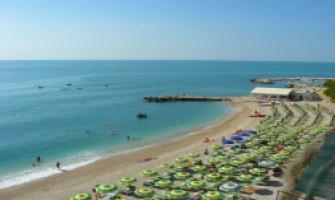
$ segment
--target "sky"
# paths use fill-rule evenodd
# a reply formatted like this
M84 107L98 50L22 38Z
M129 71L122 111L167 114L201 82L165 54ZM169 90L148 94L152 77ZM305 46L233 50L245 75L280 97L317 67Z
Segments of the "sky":
M77 59L132 59L215 60L314 61L330 62L335 61L335 0L7 0L0 0L0 60Z

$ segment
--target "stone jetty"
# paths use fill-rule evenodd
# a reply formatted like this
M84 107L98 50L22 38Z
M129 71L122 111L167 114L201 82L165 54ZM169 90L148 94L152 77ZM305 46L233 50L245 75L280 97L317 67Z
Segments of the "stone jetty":
M229 98L217 97L199 96L151 96L149 97L144 97L143 100L149 102L165 102L184 101L195 101L210 102L229 101L231 100Z

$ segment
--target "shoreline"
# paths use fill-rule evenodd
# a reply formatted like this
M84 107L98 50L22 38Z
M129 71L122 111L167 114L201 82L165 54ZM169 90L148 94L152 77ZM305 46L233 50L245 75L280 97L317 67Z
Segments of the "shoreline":
M153 144L139 149L135 149L114 155L108 158L101 159L87 165L80 167L68 172L56 174L19 185L6 188L0 189L0 199L36 199L37 197L43 199L61 199L68 198L71 194L84 191L88 191L98 183L105 183L118 182L119 177L134 174L135 177L143 168L157 167L160 163L172 161L177 155L181 155L194 150L203 151L206 145L201 142L205 137L209 137L217 139L223 135L231 133L237 128L251 128L260 120L248 118L248 114L255 109L256 104L252 105L252 103L235 100L229 104L234 108L239 108L239 110L234 110L225 117L207 126L179 136L175 138L171 138L165 142L158 144ZM144 163L138 163L137 161L146 157L157 157L157 159Z
M233 106L228 102L223 102L219 104L223 104L228 105L228 110L225 114L210 121L196 126L196 127L190 125L187 129L175 131L167 131L160 134L147 139L136 144L123 144L127 146L119 150L111 149L110 148L97 151L90 152L90 156L78 154L77 155L68 157L61 161L63 170L68 171L74 170L81 167L94 163L98 161L112 158L119 155L125 155L151 147L158 146L163 143L166 143L166 141L171 141L177 138L194 134L202 129L211 127L233 114L240 111L238 107ZM0 186L0 191L8 188L17 186L38 180L47 178L54 175L61 173L61 171L56 169L54 165L55 161L54 162L50 162L43 168L29 168L19 172L23 176L15 176L17 172L13 173L14 175L9 174L7 182L4 181L5 186ZM72 160L79 161L74 163Z

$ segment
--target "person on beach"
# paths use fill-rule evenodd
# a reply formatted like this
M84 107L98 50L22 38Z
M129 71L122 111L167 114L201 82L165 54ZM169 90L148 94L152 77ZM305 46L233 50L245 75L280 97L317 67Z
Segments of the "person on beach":
M208 155L208 152L209 154L207 147L204 152L204 155Z
M61 163L58 161L56 162L56 166L59 170L60 168Z
M36 161L37 163L41 162L41 157L39 156L36 157Z

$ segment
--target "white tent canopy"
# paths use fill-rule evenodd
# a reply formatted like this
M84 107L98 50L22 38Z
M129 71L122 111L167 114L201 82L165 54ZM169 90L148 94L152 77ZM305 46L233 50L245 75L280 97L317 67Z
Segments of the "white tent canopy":
M290 94L293 90L294 89L286 88L267 88L258 87L254 88L251 92L251 94L260 95L276 95L285 96L289 96Z

